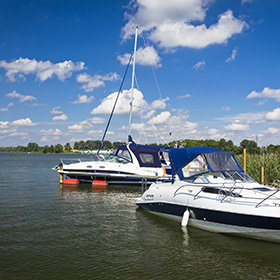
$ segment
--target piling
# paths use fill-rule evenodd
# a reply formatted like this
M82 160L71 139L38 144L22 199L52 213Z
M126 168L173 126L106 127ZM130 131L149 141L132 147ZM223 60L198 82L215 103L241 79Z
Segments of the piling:
M62 173L59 173L59 181L62 185L64 177ZM59 165L59 171L63 171L63 165L61 162Z
M261 166L260 169L260 184L264 185L264 166Z
M244 145L243 150L243 169L246 174L246 148Z

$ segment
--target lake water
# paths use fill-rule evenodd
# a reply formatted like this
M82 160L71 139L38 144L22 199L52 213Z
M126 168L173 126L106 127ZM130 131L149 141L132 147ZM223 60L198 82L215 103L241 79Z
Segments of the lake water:
M0 153L0 279L177 279L280 279L280 244L266 242L207 232L189 227L183 231L179 223L139 210L135 204L135 198L141 195L141 187L109 186L106 191L94 191L90 184L81 185L78 189L60 189L58 173L50 168L59 163L60 158L82 157L78 155L31 154Z

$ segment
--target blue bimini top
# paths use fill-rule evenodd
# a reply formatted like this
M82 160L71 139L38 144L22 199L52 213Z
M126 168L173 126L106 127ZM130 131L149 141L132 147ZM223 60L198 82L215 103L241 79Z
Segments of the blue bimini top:
M187 175L183 175L182 169L191 164L195 159L199 159L201 165L205 165L202 167L197 167L201 169L201 173L207 173L204 171L211 172L221 172L226 171L230 172L235 171L243 172L243 170L231 152L219 150L214 148L202 147L195 147L191 148L175 148L169 151L169 155L171 163L172 171L172 175L178 174L180 179L184 179Z

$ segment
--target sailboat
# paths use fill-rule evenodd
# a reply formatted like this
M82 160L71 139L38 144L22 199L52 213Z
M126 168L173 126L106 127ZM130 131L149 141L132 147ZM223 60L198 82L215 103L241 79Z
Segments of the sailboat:
M82 161L80 160L73 162L74 161L61 160L60 167L56 168L60 175L73 179L77 179L84 182L90 182L98 180L102 180L112 184L141 184L144 182L148 185L155 181L169 181L171 178L171 170L167 151L171 149L170 147L140 145L135 143L131 136L132 109L133 105L133 95L134 83L137 42L137 37L138 27L136 27L133 60L132 80L128 132L128 139L126 144L118 146L114 152L106 156L100 155L100 151L116 106L120 90L114 105L110 116L95 160Z

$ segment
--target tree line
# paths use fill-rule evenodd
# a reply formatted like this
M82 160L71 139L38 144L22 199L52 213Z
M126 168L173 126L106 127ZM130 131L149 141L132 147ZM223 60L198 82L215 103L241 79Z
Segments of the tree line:
M161 146L165 146L182 148L195 147L211 147L232 152L235 156L241 154L245 146L247 153L252 154L278 154L278 151L280 151L280 145L275 145L271 144L265 147L259 147L255 141L245 139L240 142L239 146L234 145L233 141L229 140L227 141L223 138L219 140L205 139L207 140L195 140L187 139L183 140L175 141L165 144L158 144ZM69 142L64 145L61 144L40 146L36 143L29 142L27 146L7 147L0 147L0 152L15 152L58 153L66 153L90 150L90 151L99 149L101 142L100 140L88 140L86 141L76 141L72 147ZM116 142L104 141L102 147L103 150L110 150L115 148L120 145L125 144L125 142ZM153 143L152 145L158 145Z

